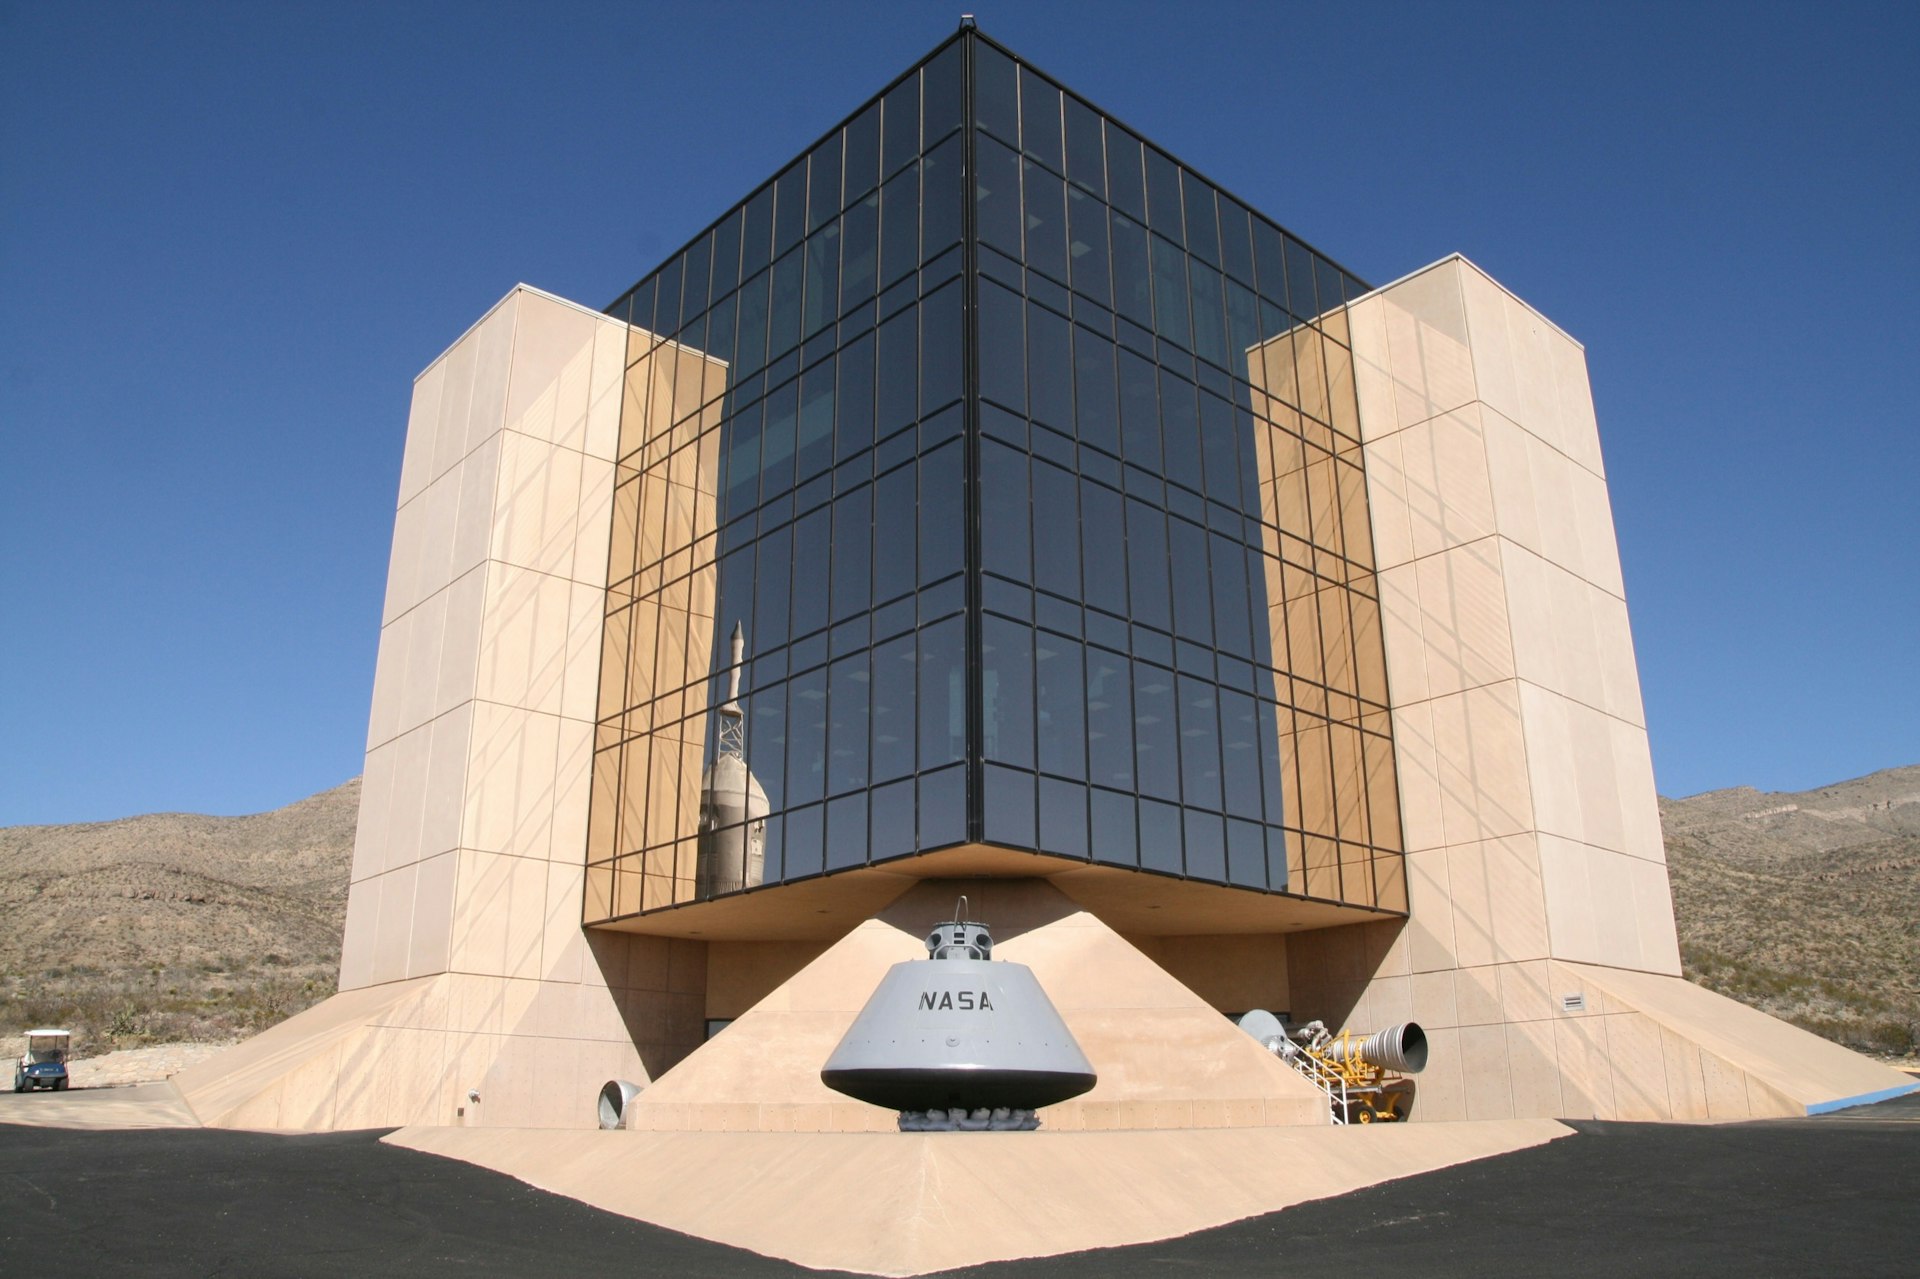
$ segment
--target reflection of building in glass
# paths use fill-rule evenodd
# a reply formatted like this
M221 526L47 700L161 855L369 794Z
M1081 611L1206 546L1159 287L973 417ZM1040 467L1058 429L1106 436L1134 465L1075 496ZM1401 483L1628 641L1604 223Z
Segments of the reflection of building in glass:
M1375 289L983 35L958 32L600 313L520 286L419 376L407 435L341 967L342 995L180 1080L198 1115L237 1126L586 1125L606 1079L645 1081L630 1128L891 1129L894 1118L826 1092L818 1071L873 986L964 894L1047 990L1101 1082L1041 1116L1056 1131L1324 1123L1325 1101L1220 1015L1262 1008L1363 1031L1415 1019L1431 1048L1412 1117L1724 1118L1793 1113L1906 1085L1899 1076L1681 981L1645 724L1583 349L1457 256Z
M717 734L714 756L702 779L698 845L697 896L706 897L759 885L763 881L765 825L768 803L764 790L745 762L744 718L739 685L744 649L742 629L737 623L732 633L727 698L715 711Z

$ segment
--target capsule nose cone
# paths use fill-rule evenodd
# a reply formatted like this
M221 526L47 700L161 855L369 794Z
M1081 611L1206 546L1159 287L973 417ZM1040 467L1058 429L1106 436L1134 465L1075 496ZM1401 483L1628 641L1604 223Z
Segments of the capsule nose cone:
M1097 1075L1029 968L1004 961L949 959L899 963L888 971L826 1063L820 1075L826 1086L862 1101L896 1110L1009 1108L1034 1109L1082 1094L1094 1086Z

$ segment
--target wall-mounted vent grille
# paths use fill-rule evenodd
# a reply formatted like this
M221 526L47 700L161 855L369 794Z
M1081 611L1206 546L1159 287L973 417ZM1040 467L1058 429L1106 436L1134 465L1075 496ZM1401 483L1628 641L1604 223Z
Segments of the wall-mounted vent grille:
M1584 1012L1586 1008L1584 993L1562 994L1560 1001L1563 1012L1572 1013Z

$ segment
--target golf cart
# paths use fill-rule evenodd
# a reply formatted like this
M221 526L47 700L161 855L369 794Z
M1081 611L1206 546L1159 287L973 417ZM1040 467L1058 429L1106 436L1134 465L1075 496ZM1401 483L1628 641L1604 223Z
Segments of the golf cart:
M69 1085L67 1062L71 1033L63 1029L34 1029L28 1031L26 1037L27 1050L14 1067L14 1091L18 1093L38 1088L66 1090Z

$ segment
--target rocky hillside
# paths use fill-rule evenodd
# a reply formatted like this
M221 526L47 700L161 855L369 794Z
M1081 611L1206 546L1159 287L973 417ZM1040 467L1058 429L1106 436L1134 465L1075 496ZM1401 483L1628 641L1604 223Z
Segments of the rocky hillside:
M1920 1035L1920 766L1908 766L1800 793L1765 793L1742 787L1662 802L1662 815L1685 967L1691 979L1853 1047L1889 1054L1911 1054Z
M274 812L237 818L166 814L74 826L0 828L0 999L0 1038L31 1024L72 1025L88 1052L165 1040L230 1037L268 1025L330 993L335 985L359 786L358 779ZM1795 795L1739 788L1660 802L1687 974L1703 984L1852 1046L1893 1055L1911 1053L1920 1030L1920 766L1913 765Z
M0 1033L10 1037L30 1023L71 1026L83 1053L161 1040L233 1037L269 1025L334 990L360 786L357 779L273 812L232 818L160 813L102 823L0 829L0 1001Z

